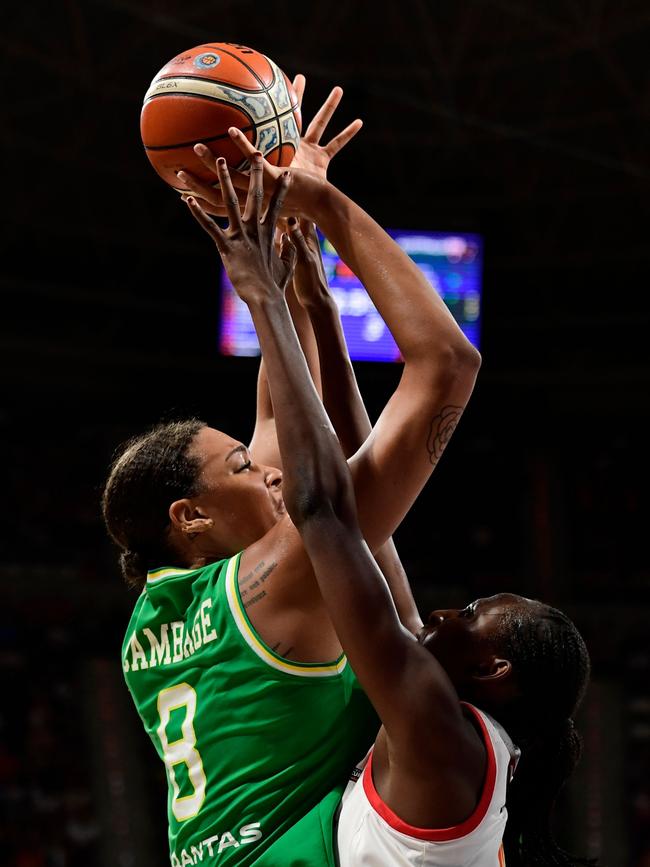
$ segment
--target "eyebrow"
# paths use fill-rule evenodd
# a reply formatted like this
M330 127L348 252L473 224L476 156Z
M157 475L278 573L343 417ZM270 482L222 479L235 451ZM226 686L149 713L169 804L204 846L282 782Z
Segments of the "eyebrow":
M226 462L235 454L239 452L247 452L247 447L241 444L231 450L227 455L223 461Z

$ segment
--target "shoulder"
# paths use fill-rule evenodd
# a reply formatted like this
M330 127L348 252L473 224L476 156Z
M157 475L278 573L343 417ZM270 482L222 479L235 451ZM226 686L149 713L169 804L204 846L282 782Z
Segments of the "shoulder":
M426 712L426 702L421 713L414 712L406 722L405 730L400 733L399 744L394 737L391 741L390 752L411 776L426 777L428 772L434 783L446 774L457 780L465 780L471 785L481 780L484 772L487 751L491 742L488 730L475 709L470 710L456 698L451 702L446 695L442 695L436 713ZM411 734L407 741L404 736L407 731ZM443 705L450 705L446 713Z
M374 811L394 830L422 841L451 843L462 838L466 840L480 828L490 814L499 815L505 799L510 755L498 729L489 718L473 707L459 703L461 718L455 732L432 729L428 737L421 731L410 753L392 749L390 742L382 743L381 733L377 740L370 765L364 772L363 790Z
M253 627L265 642L283 656L306 662L319 662L336 658L340 652L340 644L335 633L308 557L299 534L289 517L285 516L263 537L242 552L236 579L241 604Z
M265 581L273 575L273 584L276 595L285 592L289 596L294 592L299 592L305 581L311 577L311 584L315 585L312 568L298 531L288 515L286 515L262 537L243 551L240 558L238 580L241 587L259 573L265 573Z

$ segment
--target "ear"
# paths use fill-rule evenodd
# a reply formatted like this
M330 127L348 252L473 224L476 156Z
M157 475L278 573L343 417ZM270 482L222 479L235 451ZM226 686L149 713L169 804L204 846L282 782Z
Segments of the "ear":
M503 659L491 655L479 664L472 676L473 679L481 681L484 683L489 682L502 681L510 676L512 670L512 666L509 660Z
M208 531L214 524L213 519L205 515L200 508L193 504L191 500L187 498L175 501L170 505L169 512L169 516L173 527L189 537Z

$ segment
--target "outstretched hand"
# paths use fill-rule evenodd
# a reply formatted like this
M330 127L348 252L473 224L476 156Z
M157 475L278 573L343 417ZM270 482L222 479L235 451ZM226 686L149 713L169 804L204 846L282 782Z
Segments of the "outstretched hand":
M308 307L328 293L328 283L323 264L318 237L314 223L305 219L299 220L291 216L288 221L289 236L296 250L296 259L294 279L294 290L299 303L304 307Z
M325 145L321 145L320 141L327 126L341 101L343 94L343 89L339 86L335 86L332 90L321 107L313 118L300 142L296 153L291 164L291 168L300 168L326 178L330 161L360 130L363 123L361 119L356 119L335 136ZM298 74L292 82L301 106L305 88L306 80L304 75Z
M291 164L291 169L298 169L309 173L322 180L326 179L329 165L333 157L358 133L362 126L362 120L356 119L324 145L320 143L324 132L342 99L343 91L341 87L335 86L312 120L300 142ZM189 172L180 171L177 176L190 192L182 195L185 200L190 194L198 201L203 210L216 216L226 216L227 212L221 190L216 184L200 180ZM206 145L199 143L194 146L194 150L208 171L218 180L215 157ZM238 137L230 134L245 158L250 160L255 149L245 136ZM232 179L240 191L239 197L243 206L247 176L231 169ZM298 73L293 83L300 105L302 104L306 80L304 75ZM283 168L277 168L277 174L281 172Z
M224 206L230 223L224 231L206 213L194 197L190 196L186 201L195 219L215 242L229 277L239 297L248 304L270 299L283 293L292 275L296 256L295 248L286 234L282 236L279 256L275 249L274 240L276 224L291 181L290 171L283 171L277 179L268 207L262 217L262 206L264 198L262 156L258 151L252 155L247 195L243 214L240 213L239 202L225 160L221 158L217 160L216 169L224 200Z

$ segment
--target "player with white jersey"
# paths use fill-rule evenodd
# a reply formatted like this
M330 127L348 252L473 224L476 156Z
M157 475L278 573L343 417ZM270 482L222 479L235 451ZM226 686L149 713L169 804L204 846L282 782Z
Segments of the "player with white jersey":
M215 241L236 291L249 306L265 359L283 465L283 499L304 544L338 637L356 674L383 723L361 775L341 803L337 839L341 867L496 867L505 860L512 867L579 863L557 846L550 832L551 813L558 792L579 757L580 740L572 722L589 678L589 655L579 632L565 614L541 602L506 593L479 600L463 609L435 610L416 637L402 626L384 578L371 555L360 529L351 474L311 377L294 330L282 288L277 285L273 232L280 201L291 201L291 179L254 154L250 180L237 176L236 183L249 189L243 218L230 195L228 229L222 230L191 203L195 215ZM297 859L288 846L269 864L278 865L321 863ZM342 201L340 220L353 219L356 205ZM230 178L224 163L218 171L222 189L229 189ZM285 237L282 262L289 264L291 242ZM261 215L264 192L273 196L267 214ZM511 783L508 778L518 755L510 736L522 753ZM301 173L293 172L294 183L304 184Z
M372 773L372 750L354 770L343 796L337 838L340 867L351 867L389 864L397 867L455 867L461 863L465 867L503 867L505 860L502 840L507 818L506 790L516 768L520 752L502 727L488 715L466 703L464 709L480 732L486 748L486 768L484 785L475 809L463 822L447 828L427 829L413 827L403 820L383 801L374 784Z

